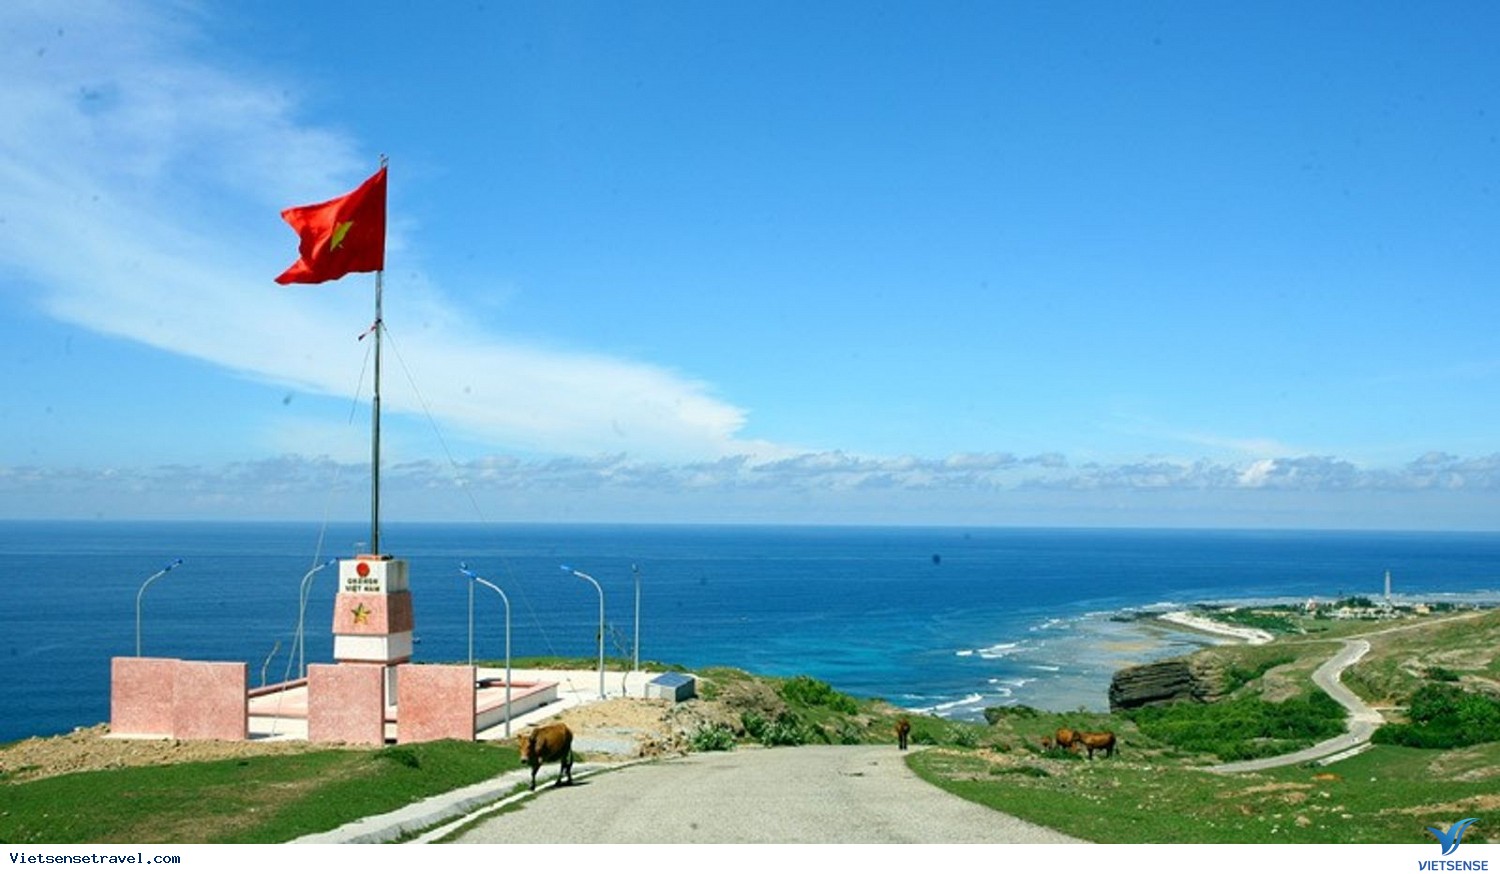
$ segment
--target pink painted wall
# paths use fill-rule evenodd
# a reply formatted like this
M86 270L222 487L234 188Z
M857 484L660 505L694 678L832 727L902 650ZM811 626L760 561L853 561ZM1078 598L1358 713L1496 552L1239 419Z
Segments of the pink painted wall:
M117 657L111 660L111 708L110 729L112 733L172 736L173 731L173 690L175 685L176 659Z
M450 738L473 741L475 737L475 669L469 666L401 664L397 668L398 710L397 743L408 743Z
M173 737L181 739L245 740L248 736L248 669L246 663L178 661L176 667L175 686L173 694Z
M384 667L380 665L344 664L340 665L315 665L308 666L308 736L310 741L324 743L342 743L377 746L384 744Z

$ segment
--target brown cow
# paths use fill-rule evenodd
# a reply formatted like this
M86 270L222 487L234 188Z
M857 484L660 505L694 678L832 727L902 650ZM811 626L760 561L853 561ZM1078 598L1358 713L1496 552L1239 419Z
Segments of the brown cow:
M1078 732L1078 741L1087 749L1089 758L1092 759L1095 750L1104 750L1106 757L1112 757L1117 743L1116 735L1111 731L1102 732Z
M911 729L910 721L903 716L897 722L895 726L899 749L904 750L908 749L908 741Z
M564 723L556 723L538 727L521 738L519 750L521 757L529 764L531 772L531 790L536 790L536 777L542 763L557 761L561 763L556 785L561 785L565 776L569 785L573 784L572 771L572 749L573 733Z
M1079 732L1070 728L1063 727L1056 730L1054 737L1056 749L1073 750L1080 741Z

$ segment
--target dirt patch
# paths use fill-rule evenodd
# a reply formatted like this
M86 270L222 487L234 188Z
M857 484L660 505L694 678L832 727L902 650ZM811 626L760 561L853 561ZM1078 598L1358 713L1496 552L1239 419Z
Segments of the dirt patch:
M58 736L31 738L0 748L0 780L19 782L45 778L67 773L256 756L296 754L330 747L302 742L208 741L124 739L109 736L107 725L102 724Z
M1294 782L1282 782L1251 786L1224 792L1218 793L1216 797L1222 799L1229 799L1246 797L1270 793L1290 791L1291 794L1299 794L1312 788L1309 784Z
M573 708L549 721L566 723L575 734L575 746L587 759L614 760L686 754L690 749L692 736L705 726L718 725L737 731L742 729L738 714L724 703L695 699L679 703L651 700L620 698Z
M1382 813L1399 813L1420 816L1428 816L1447 813L1462 814L1500 810L1500 795L1486 794L1452 801L1418 807L1401 809L1393 811L1382 811Z

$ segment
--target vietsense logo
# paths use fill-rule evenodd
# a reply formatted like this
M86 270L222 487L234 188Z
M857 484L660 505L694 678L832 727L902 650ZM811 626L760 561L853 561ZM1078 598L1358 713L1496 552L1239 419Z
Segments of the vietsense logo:
M1449 855L1458 849L1463 835L1470 825L1478 821L1477 818L1467 818L1454 823L1446 832L1430 827L1426 829L1435 835L1442 844L1442 855Z
M1418 871L1488 871L1488 859L1464 860L1437 859L1418 861ZM1430 827L1426 828L1441 842L1442 851L1441 855L1447 856L1455 852L1460 845L1463 835L1470 825L1478 821L1475 817L1457 821L1445 831Z

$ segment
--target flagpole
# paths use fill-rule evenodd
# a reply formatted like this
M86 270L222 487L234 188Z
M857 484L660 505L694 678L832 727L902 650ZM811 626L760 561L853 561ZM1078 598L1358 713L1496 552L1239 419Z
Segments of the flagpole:
M374 387L372 410L372 485L371 518L371 555L381 556L379 518L380 496L380 448L381 396L380 391L383 325L382 318L383 270L377 270L375 280L375 314Z
M374 388L372 410L372 490L371 513L371 555L381 556L379 515L380 499L380 472L381 376L383 321L382 305L383 291L383 268L375 271L375 313ZM387 157L382 155L380 161L381 170L387 167Z

